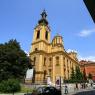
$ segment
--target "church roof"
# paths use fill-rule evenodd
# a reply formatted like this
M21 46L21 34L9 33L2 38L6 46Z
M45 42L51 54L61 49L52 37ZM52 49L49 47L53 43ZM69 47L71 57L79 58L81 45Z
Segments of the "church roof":
M43 24L48 25L48 22L46 18L47 16L47 14L45 10L43 10L43 12L41 14L41 18L38 22L39 24Z

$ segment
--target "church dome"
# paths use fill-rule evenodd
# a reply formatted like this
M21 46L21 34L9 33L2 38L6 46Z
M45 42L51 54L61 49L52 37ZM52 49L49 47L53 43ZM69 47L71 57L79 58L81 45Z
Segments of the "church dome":
M61 36L58 34L57 34L52 41L52 46L63 46L63 43L62 36Z

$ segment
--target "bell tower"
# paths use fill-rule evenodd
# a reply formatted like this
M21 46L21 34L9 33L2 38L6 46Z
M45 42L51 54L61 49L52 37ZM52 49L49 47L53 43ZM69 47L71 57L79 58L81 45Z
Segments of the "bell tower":
M45 51L45 49L46 51L45 46L50 43L50 27L49 29L47 18L46 20L47 15L45 9L41 14L41 19L38 21L38 25L35 27L34 32L32 46L32 52L36 50L38 50Z
M47 55L45 54L48 54L50 51L50 45L51 47L50 42L50 27L49 29L47 18L46 20L47 15L45 9L41 14L41 18L38 22L37 26L35 27L33 36L32 45L29 56L30 58L33 62L33 63L31 62L32 65L34 69L35 73L34 75L35 77L34 76L35 83L40 83L45 81L46 79L46 67L45 65L48 61L46 58Z

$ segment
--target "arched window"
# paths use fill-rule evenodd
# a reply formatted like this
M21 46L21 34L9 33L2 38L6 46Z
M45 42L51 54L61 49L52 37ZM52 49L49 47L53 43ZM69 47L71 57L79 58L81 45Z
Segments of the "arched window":
M48 40L48 31L46 31L45 35L45 39Z
M38 30L37 33L36 39L39 39L40 37L40 30Z

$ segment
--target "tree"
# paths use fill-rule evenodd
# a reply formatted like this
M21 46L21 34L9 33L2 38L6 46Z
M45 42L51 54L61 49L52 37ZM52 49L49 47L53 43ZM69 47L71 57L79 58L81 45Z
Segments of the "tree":
M26 71L30 62L29 63L29 59L25 52L21 49L20 44L15 40L10 40L10 41L3 44L0 44L0 81L9 79L10 78L15 78L20 79L20 80L24 78Z
M73 67L72 69L70 81L73 82L81 82L83 78L83 75L80 70L79 66L76 66L75 71Z
M86 71L85 73L85 69L84 67L83 74L83 80L86 81L87 80Z
M75 72L73 68L72 67L71 76L71 80L75 80Z
M88 79L92 79L92 74L90 72L88 75Z
M76 80L77 82L81 82L83 79L83 75L80 70L79 66L76 66L75 72Z

